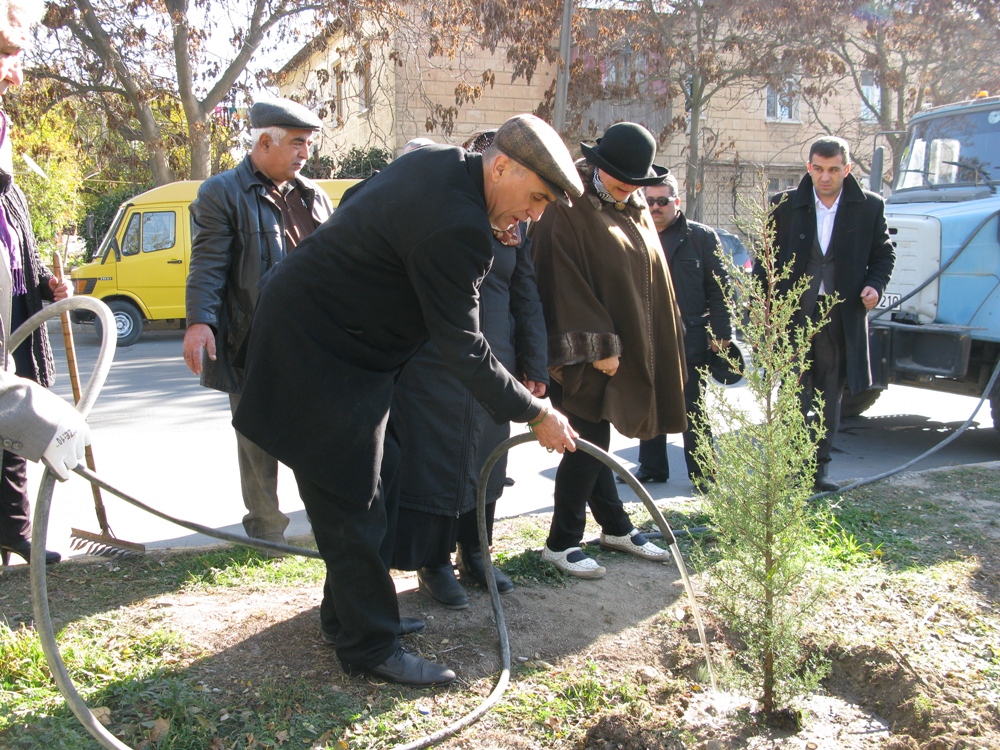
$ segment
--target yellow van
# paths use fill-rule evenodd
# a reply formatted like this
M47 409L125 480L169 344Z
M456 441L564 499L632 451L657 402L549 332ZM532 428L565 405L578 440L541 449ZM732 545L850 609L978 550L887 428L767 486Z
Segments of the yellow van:
M74 269L71 274L75 293L93 296L107 303L115 317L119 346L129 346L140 338L145 321L176 321L183 325L185 318L185 288L191 252L191 232L189 208L202 181L179 181L150 190L134 197L121 205L106 235L94 255L94 261ZM354 179L316 180L336 207L345 191L359 181ZM78 322L93 318L93 314L77 313L73 318Z

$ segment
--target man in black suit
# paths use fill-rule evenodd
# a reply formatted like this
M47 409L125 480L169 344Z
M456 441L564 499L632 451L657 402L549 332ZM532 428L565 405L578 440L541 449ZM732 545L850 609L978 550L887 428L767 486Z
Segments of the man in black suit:
M711 227L688 219L680 208L679 186L675 175L667 174L662 185L646 186L645 197L667 261L685 329L684 342L687 378L684 388L685 405L688 416L688 428L683 434L683 450L688 476L695 485L703 481L703 473L695 457L699 434L703 428L710 439L711 431L702 422L701 397L702 389L700 369L709 364L709 353L727 350L733 335L726 299L728 275L718 254L719 239ZM641 482L665 482L669 477L666 434L640 441L639 466L634 475Z
M435 343L443 361L496 421L527 422L542 445L553 451L575 450L575 433L564 417L534 396L499 364L479 330L478 289L493 260L493 229L505 230L519 221L538 220L548 202L580 196L584 190L565 145L551 127L532 115L518 115L500 126L491 149L480 156L451 146L429 145L402 156L365 182L265 280L250 335L243 395L234 419L235 428L292 469L328 571L320 617L324 639L334 641L340 662L349 671L365 671L409 686L443 684L456 678L452 670L409 654L398 644L399 614L393 581L378 552L386 530L386 510L379 475L389 476L399 447L385 433L394 384L400 369L428 338Z
M812 341L809 368L802 376L802 401L804 414L813 407L815 392L823 394L823 430L818 439L815 490L834 491L840 488L828 475L833 439L839 427L842 395L846 384L852 395L866 389L871 383L867 330L867 311L876 307L889 280L894 264L894 251L884 215L884 202L881 196L863 189L851 173L848 143L841 138L827 137L815 141L810 149L806 175L797 188L775 196L772 201L778 267L791 266L791 277L780 284L777 293L786 293L799 279L808 278L811 284L801 300L799 321L814 318L824 295L836 295L837 301L822 329Z

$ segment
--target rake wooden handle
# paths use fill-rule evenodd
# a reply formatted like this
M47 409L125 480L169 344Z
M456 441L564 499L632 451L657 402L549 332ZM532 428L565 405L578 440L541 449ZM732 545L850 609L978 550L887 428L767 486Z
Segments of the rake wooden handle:
M80 382L74 340L69 313L64 311L60 316L62 326L64 343L74 402L79 403L81 396ZM95 503L95 509L101 530L104 534L110 532L100 487L91 482L91 487ZM54 276L60 284L64 282L64 273L61 255L57 250L53 250ZM85 459L89 470L97 472L91 446L87 445L85 449Z

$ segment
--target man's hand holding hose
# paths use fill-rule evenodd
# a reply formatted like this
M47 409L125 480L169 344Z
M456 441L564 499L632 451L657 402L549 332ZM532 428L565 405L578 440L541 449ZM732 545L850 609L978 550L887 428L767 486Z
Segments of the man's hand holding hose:
M571 427L566 417L554 409L546 403L541 412L527 423L529 429L541 445L551 452L555 451L561 454L568 450L572 452L576 450L575 438L579 437L578 433Z

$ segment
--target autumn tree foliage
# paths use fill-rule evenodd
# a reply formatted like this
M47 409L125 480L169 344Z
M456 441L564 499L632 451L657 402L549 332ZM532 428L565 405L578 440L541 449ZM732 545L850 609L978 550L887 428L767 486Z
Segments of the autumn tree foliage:
M274 3L257 0L222 2L218 0L133 0L123 3L106 0L59 0L49 3L44 23L50 32L43 35L30 72L60 84L62 97L89 98L99 102L114 127L125 136L143 143L148 150L153 179L157 185L175 179L176 173L169 159L162 112L176 105L184 114L191 178L206 178L211 172L212 114L221 103L233 101L235 92L249 85L248 63L271 44L311 31L309 23L296 23L301 17L320 12L333 13L332 4L290 0Z
M541 60L556 58L549 43L559 6L553 0L467 3L456 0L397 2L378 0L129 0L124 4L109 0L56 0L50 3L44 23L48 30L32 60L32 73L58 84L57 97L91 100L103 111L114 129L147 148L155 185L180 177L204 178L212 174L212 129L220 126L214 115L220 106L244 102L270 80L292 51L335 25L343 34L347 48L354 51L406 34L416 42L410 53L450 62L465 60L471 50L505 48L517 75L530 79ZM428 129L448 130L458 107L475 103L494 79L494 71L461 65L457 66L454 102L436 102ZM180 170L170 160L170 135L162 113L174 107L183 113L189 158Z
M983 90L1000 94L1000 35L997 4L975 0L878 0L873 2L853 2L832 19L832 32L816 38L816 43L824 43L840 63L834 68L838 76L827 81L824 93L839 89L850 90L861 106L839 118L838 133L856 142L873 137L876 132L904 130L911 116L924 108L969 98ZM808 100L814 116L823 128L831 132L835 129L824 118L819 107L827 97L819 96ZM900 136L889 134L888 141L894 146L898 146Z
M685 212L699 219L699 195L704 179L704 166L728 147L734 135L707 124L709 105L733 106L732 101L720 105L721 95L730 96L736 87L762 88L770 84L783 89L792 77L827 75L839 62L829 49L804 43L805 36L829 26L832 15L826 4L803 0L623 0L609 4L590 5L577 11L574 31L578 53L572 67L568 121L573 136L596 137L609 123L593 115L602 111L594 102L618 102L632 106L618 109L622 119L638 119L658 136L661 143L681 137L685 143ZM646 121L634 105L640 101L655 105ZM549 112L551 98L542 109ZM670 118L656 117L669 111Z

